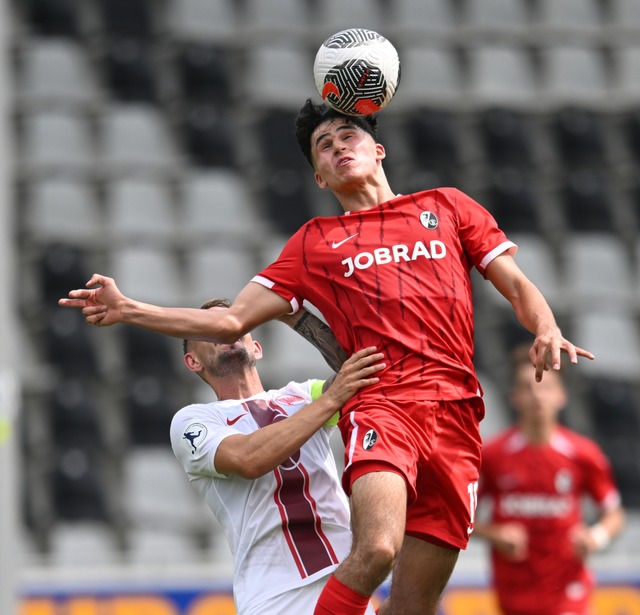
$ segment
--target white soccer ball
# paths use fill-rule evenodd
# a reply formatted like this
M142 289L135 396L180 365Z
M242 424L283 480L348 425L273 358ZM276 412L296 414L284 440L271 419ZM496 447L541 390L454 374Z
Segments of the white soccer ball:
M349 115L369 115L384 109L392 99L395 94L400 81L400 60L397 50L386 38L374 31L360 28L351 28L336 33L323 42L316 55L313 69L316 87L323 100L330 106L341 113Z

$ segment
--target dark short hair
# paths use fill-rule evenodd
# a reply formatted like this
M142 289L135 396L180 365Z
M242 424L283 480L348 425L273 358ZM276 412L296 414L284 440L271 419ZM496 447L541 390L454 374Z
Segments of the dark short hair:
M316 128L323 122L339 118L360 128L372 136L373 139L377 141L377 118L375 115L357 116L351 116L343 114L323 103L318 104L314 103L311 99L307 99L304 105L299 112L296 118L295 125L295 135L303 154L309 163L313 166L313 162L311 152L311 137Z
M225 298L212 298L201 305L199 309L203 309L207 310L214 307L218 307L229 308L231 305L231 301ZM183 354L186 354L188 351L188 346L189 340L185 339L183 341Z

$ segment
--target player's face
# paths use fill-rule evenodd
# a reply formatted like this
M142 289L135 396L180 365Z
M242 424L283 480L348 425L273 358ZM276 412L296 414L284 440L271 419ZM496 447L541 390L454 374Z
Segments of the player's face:
M385 150L381 144L377 144L369 134L348 121L337 118L321 123L311 135L311 151L315 166L315 180L321 188L328 187L332 190L340 191L352 184L358 185L375 176L382 160L385 156Z
M193 342L193 348L192 352L202 367L203 371L215 377L224 377L243 372L254 367L261 356L261 349L258 343L253 340L249 333L232 344L218 344L206 342Z
M537 382L535 378L535 371L533 367L528 365L524 365L516 369L511 395L511 403L522 418L541 421L554 420L559 412L565 405L567 401L566 392L560 376L552 370L546 371L541 381Z

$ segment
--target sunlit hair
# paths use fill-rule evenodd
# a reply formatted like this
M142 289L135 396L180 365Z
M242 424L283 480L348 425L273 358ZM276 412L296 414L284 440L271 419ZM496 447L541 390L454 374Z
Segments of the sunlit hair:
M231 306L231 302L225 298L214 298L207 301L200 306L200 310L201 309L207 310L215 307L228 308ZM183 342L183 354L187 354L189 352L189 348L188 348L190 340L184 339Z
M345 115L335 110L324 103L318 104L314 103L311 99L307 99L296 118L295 125L295 135L303 154L309 163L313 168L311 137L316 128L323 122L339 118L360 128L370 135L377 142L377 119L375 115L357 116L351 116Z

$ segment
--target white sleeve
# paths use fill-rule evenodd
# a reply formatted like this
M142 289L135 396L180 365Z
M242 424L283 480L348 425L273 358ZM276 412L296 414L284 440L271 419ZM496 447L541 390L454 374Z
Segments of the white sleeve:
M228 436L242 433L237 430L225 424L223 416L210 408L215 404L210 404L206 406L200 405L188 406L179 411L173 418L170 430L170 440L175 455L182 465L190 480L203 476L210 476L227 478L227 476L216 471L214 463L215 454L220 443Z

